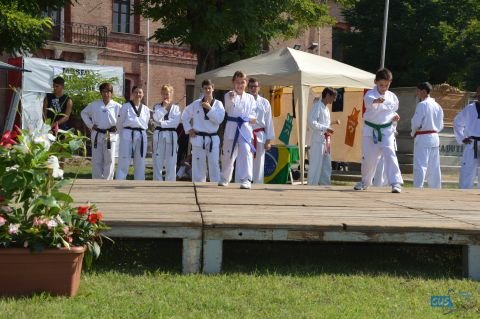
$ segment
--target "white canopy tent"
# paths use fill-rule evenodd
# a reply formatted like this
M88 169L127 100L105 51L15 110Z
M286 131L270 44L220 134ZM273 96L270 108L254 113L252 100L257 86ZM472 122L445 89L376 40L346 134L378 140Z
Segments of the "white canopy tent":
M307 126L307 113L310 88L319 86L328 87L361 88L372 88L375 75L332 59L289 48L282 48L257 56L236 62L231 64L196 76L196 87L198 88L204 79L211 79L217 89L229 90L232 86L231 79L235 71L240 70L244 72L249 76L257 78L263 86L293 86L295 101L299 111L298 121L299 133L299 149L301 173L301 181L304 182L304 173L305 145Z

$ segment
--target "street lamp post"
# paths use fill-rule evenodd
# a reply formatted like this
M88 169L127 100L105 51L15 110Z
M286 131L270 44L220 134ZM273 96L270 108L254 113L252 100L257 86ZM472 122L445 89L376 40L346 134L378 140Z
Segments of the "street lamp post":
M381 54L380 68L384 68L385 62L386 39L387 35L388 21L389 1L390 0L385 0L384 20L383 29L382 41Z

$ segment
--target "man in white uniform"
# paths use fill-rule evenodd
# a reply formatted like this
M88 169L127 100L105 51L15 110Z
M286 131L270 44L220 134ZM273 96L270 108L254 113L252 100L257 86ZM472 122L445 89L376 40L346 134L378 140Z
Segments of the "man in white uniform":
M117 164L116 179L122 180L126 178L131 161L133 157L134 171L134 180L145 180L145 160L147 148L147 136L146 131L148 127L148 123L150 118L150 109L142 103L144 93L141 87L134 86L132 89L132 100L124 104L120 111L117 127L120 131L120 139L118 165Z
M417 85L416 94L419 100L419 102L416 107L415 113L411 120L411 134L414 139L414 179L413 183L415 188L423 188L425 178L427 178L428 188L441 188L441 176L439 146L439 137L438 133L443 129L443 111L441 107L429 94L432 88L429 82L424 82Z
M225 116L225 111L222 102L213 98L214 84L209 80L203 80L202 86L204 97L196 100L186 107L182 115L182 123L185 131L190 137L190 142L192 145L192 182L206 182L207 168L207 161L210 182L218 183L220 179L219 155L220 151L220 139L218 135L219 125L222 123Z
M268 100L259 95L260 87L259 82L254 78L250 78L248 82L248 87L249 93L253 95L256 101L256 122L253 126L253 135L254 141L253 143L256 150L253 160L253 183L264 183L264 173L265 151L268 151L271 147L271 141L275 138L275 134L273 124L272 113L270 104ZM238 175L236 174L235 182L239 182Z
M454 119L454 131L456 139L459 144L464 144L464 148L463 153L459 179L459 187L463 189L468 189L473 188L475 177L479 176L480 161L480 157L478 153L478 144L480 140L480 84L476 90L476 95L477 101L466 106ZM477 187L480 188L480 180L477 180Z
M91 131L92 153L92 179L103 179L112 180L114 176L114 170L115 162L114 157L116 152L118 136L116 127L121 105L112 100L113 86L111 83L104 83L100 85L99 89L102 96L102 100L98 100L91 103L81 111L81 117L85 124Z
M227 114L227 122L224 133L224 137L222 151L222 161L221 178L218 184L220 186L227 186L232 177L234 163L236 159L239 163L236 167L241 189L250 189L251 185L253 170L253 154L255 151L252 141L253 137L252 126L256 122L255 105L255 98L250 94L245 92L247 81L246 74L240 71L236 71L233 76L232 81L234 89L225 94L225 110Z
M400 193L403 182L395 150L395 140L393 122L401 119L396 112L399 106L399 101L395 94L388 90L392 80L392 74L388 69L384 68L377 71L375 79L376 87L365 94L364 99L366 110L364 114L364 122L362 142L362 163L361 168L362 180L354 186L354 190L364 190L372 185L372 181L380 156L383 155L384 161L384 168L389 182L392 187L392 193Z
M173 95L173 87L170 85L162 85L161 92L163 101L153 107L153 119L155 126L155 131L153 137L153 179L163 181L162 170L165 165L166 174L165 179L167 181L176 181L177 147L177 140L178 138L176 130L181 120L181 112L179 106L172 103Z
M315 102L308 116L308 127L311 132L311 142L309 154L308 185L330 185L332 168L330 146L330 137L334 131L331 127L330 113L327 105L332 103L336 100L337 92L332 88L325 88L322 92L322 97Z

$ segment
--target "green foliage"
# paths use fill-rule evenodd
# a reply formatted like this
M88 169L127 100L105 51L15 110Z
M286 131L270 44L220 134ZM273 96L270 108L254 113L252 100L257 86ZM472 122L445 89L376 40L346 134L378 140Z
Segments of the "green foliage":
M84 147L85 138L78 132L58 130L55 137L50 131L50 125L44 124L42 128L34 132L16 129L12 132L6 132L0 142L0 247L27 247L35 251L51 248L77 246L83 246L87 248L87 261L99 255L100 251L99 245L102 239L100 232L108 227L101 221L102 215L94 205L89 206L73 207L73 198L68 194L61 191L68 181L63 180L63 172L59 161L72 156L76 152Z
M72 2L69 0L0 0L0 53L21 54L32 52L40 48L50 36L53 24L51 19L42 16L42 12L48 7L53 8L58 8Z
M271 39L282 37L287 38L294 37L307 28L332 23L333 19L328 16L328 6L323 2L308 0L245 0L241 1L231 0L218 1L178 0L171 1L163 0L141 0L136 10L146 17L161 22L162 27L155 32L153 37L160 42L170 42L178 44L188 44L193 52L197 54L198 60L197 72L204 72L219 66L260 53Z
M411 86L421 81L429 80L433 83L439 83L446 82L463 88L472 89L480 79L480 63L477 58L480 53L480 2L476 0L451 1L447 0L403 0L390 2L385 65L394 72L394 86ZM343 41L346 45L344 54L345 62L373 72L377 70L380 64L380 52L383 26L384 0L359 1L353 0L346 0L343 13L346 20L356 32L345 33Z
M66 69L64 73L60 74L65 80L65 87L64 92L71 98L73 103L72 116L80 116L80 112L90 103L94 101L102 98L98 89L101 84L105 82L111 83L114 85L119 83L119 79L117 77L107 78L102 77L98 72L89 71L79 74L73 69ZM113 96L113 100L121 104L125 102L124 98L120 96Z

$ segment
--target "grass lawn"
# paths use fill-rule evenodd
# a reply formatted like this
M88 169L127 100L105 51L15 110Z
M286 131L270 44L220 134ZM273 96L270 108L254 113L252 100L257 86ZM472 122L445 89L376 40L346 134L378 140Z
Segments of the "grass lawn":
M92 270L84 271L79 292L76 298L61 298L40 294L32 297L15 299L9 298L0 299L0 318L480 318L480 283L461 278L461 247L402 245L247 242L225 242L224 271L219 275L184 275L180 274L181 262L181 240L117 240L116 245L106 244L102 258L97 261ZM450 295L453 304L453 308L437 308L430 305L431 295Z
M181 275L181 240L118 239L114 245L106 243L99 259L91 270L84 270L78 295L74 298L54 297L44 294L21 298L0 298L0 318L480 318L480 283L462 278L462 261L461 246L449 246L367 244L224 241L223 272L218 275ZM447 296L451 298L453 307L431 307L431 296ZM90 165L81 165L77 176L90 179ZM73 177L75 172L68 168L65 175ZM341 182L340 184L353 186L353 182Z

